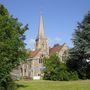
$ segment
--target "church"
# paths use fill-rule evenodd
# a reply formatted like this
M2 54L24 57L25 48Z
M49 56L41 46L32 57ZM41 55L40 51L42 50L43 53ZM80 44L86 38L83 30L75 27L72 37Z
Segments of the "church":
M21 64L21 66L20 66L18 71L14 71L16 70L13 71L18 73L20 77L24 77L24 78L26 77L34 79L41 79L43 75L43 69L45 68L43 64L43 57L47 57L51 55L56 54L60 57L61 62L65 62L65 59L68 55L68 49L69 49L66 43L65 43L62 45L57 44L55 45L51 48L48 46L48 39L45 35L44 30L44 23L43 18L44 17L40 16L40 20L38 33L35 41L35 49L31 51L30 50L29 56L25 63Z

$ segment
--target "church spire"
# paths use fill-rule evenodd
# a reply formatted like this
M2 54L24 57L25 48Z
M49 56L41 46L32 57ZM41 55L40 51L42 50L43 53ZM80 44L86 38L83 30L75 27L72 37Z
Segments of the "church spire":
M42 49L47 51L48 53L48 41L46 37L45 38L44 29L44 25L43 18L44 17L40 16L40 21L38 33L36 40L36 44L35 47L36 45L36 50L38 50Z
M37 39L40 38L45 38L44 31L44 25L43 18L44 17L40 16L40 20L38 33L37 38Z

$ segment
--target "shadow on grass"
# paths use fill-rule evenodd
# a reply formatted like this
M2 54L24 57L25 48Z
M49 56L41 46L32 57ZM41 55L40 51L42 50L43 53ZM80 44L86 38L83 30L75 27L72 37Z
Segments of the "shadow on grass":
M17 89L20 88L24 88L29 87L27 85L17 84Z

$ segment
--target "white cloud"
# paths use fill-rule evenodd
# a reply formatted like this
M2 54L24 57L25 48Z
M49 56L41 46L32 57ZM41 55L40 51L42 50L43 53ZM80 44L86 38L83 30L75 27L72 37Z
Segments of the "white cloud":
M54 41L59 42L61 42L61 38L60 37L56 37L55 36Z
M52 43L53 41L55 43L56 42L60 43L61 42L61 38L59 37L55 37L53 38L48 38L48 41Z
M35 39L30 39L30 42L29 40L30 45L34 45L35 43Z

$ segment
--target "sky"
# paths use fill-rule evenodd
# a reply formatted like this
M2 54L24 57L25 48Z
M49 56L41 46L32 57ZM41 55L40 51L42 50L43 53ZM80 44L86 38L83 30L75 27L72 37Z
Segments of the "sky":
M16 18L17 17L19 21L23 23L23 25L29 24L29 28L30 29L25 32L26 38L25 42L26 44L26 48L28 48L33 49L35 46L35 40L38 32L39 24L40 15L42 15L44 20L44 26L45 34L49 41L48 40L49 44L50 47L57 43L62 44L66 42L69 47L73 47L73 44L71 40L73 34L76 28L77 24L77 22L81 22L84 17L90 9L90 0L0 0L0 3L4 5L7 8L11 15L12 15Z

